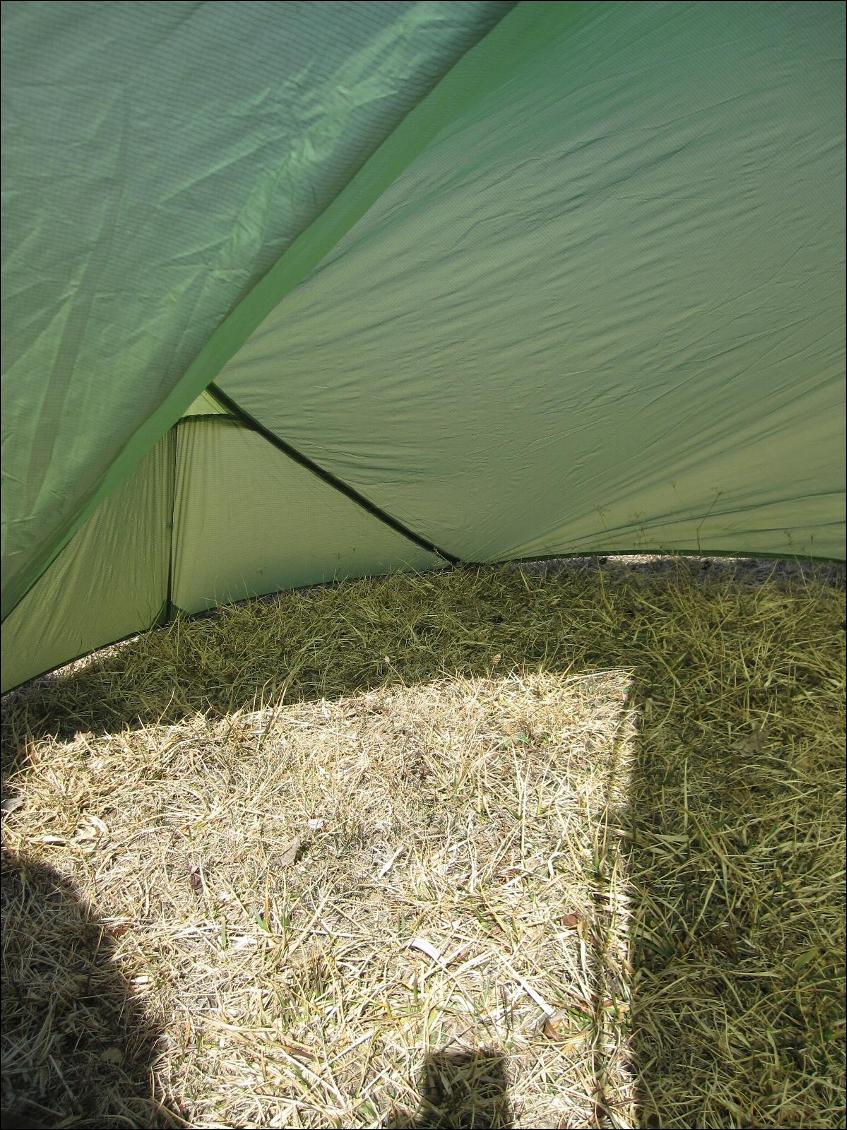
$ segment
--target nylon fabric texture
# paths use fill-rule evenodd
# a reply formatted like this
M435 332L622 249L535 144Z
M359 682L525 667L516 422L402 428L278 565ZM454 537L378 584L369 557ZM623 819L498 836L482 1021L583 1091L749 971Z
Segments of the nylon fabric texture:
M177 429L177 466L173 582L173 605L191 614L244 598L307 585L407 569L426 570L440 564L439 559L401 537L246 428L211 419L186 422Z
M167 615L199 613L224 603L305 585L406 570L425 571L445 563L393 531L248 429L224 415L207 396L89 519L3 624L2 691L105 645L152 627Z
M6 215L3 230L4 369L3 386L4 477L2 539L4 618L90 511L91 505L121 481L209 381L179 395L185 372L214 330L304 230L327 208L378 146L438 81L512 6L504 3L183 3L8 3L3 5L3 100Z
M402 174L299 288L273 311L223 369L216 384L256 419L411 528L458 557L479 562L567 552L728 550L844 557L843 148L833 129L843 116L843 67L833 48L844 13L830 5L660 4L544 5L542 45L510 68L511 80L458 115ZM285 397L278 395L278 373L285 372Z
M174 436L168 436L157 444L131 478L119 487L86 523L4 623L2 630L2 691L104 645L150 628L165 611L169 568L171 514L173 509Z
M627 552L726 553L844 559L844 6L837 3L177 3L8 3L4 5L3 458L3 689L171 615L283 589L394 570L572 554Z

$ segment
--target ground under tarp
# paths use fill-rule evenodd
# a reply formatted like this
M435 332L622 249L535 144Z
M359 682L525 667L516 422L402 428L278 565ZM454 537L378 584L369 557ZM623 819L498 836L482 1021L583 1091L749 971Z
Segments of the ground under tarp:
M691 563L645 563L473 570L350 583L245 604L140 637L6 698L4 716L4 1106L45 1125L338 1126L832 1126L843 1121L844 595L837 574Z

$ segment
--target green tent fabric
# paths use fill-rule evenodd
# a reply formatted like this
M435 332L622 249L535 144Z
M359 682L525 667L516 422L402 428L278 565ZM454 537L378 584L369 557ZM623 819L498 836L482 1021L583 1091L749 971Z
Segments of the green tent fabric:
M723 552L844 558L844 5L805 3L5 3L4 14L3 688L170 616L284 588L405 568L592 552Z

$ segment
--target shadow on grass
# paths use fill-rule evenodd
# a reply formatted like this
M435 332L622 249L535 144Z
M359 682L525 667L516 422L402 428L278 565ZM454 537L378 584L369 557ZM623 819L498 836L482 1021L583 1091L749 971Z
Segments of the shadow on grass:
M698 584L698 579L729 582L752 571L716 561L680 558L659 562L618 565L610 575L596 565L562 572L539 561L530 575L497 567L464 567L436 573L356 580L258 598L188 617L114 645L4 695L2 743L3 777L9 777L25 761L29 744L43 738L71 739L79 732L100 736L128 727L177 724L201 711L216 717L277 704L329 699L452 676L492 676L492 656L498 655L498 673L514 668L581 673L620 666L634 666L639 679L635 694L661 681L669 691L667 662L643 669L644 648L631 638L630 628L645 616L645 596L661 594L663 584ZM616 587L614 615L582 635L579 608L607 602L609 581ZM682 657L692 680L698 675L687 652ZM843 570L832 584L843 589Z
M513 1125L508 1093L508 1082L504 1057L494 1049L476 1050L442 1050L427 1057L419 1082L420 1104L418 1111L412 1114L391 1114L382 1124L385 1130L507 1130Z
M355 601L349 585L287 596L279 603L257 601L126 644L85 667L23 692L5 727L4 756L8 770L22 768L33 739L116 732L128 726L175 724L201 710L220 716L279 703L331 699L397 684L410 685L456 675L486 677L512 669L576 674L625 666L635 672L630 701L641 731L624 800L609 802L624 845L619 856L628 874L631 993L624 1024L636 1090L637 1126L826 1126L840 1107L825 1047L839 1036L823 1011L805 1012L808 1000L827 1000L839 980L825 939L838 933L838 908L822 903L810 917L795 861L811 876L832 863L808 829L831 819L832 735L811 733L833 711L823 669L838 670L838 648L826 643L827 655L810 660L795 641L839 615L826 601L806 624L795 596L768 595L766 632L755 632L756 593L725 594L711 607L695 595L690 606L666 600L645 569L633 566L612 595L598 572L528 579L517 572L460 570L402 587L403 581L359 582ZM91 1013L92 1056L68 1041L58 1057L40 1056L45 1082L17 1080L22 1093L61 1097L60 1079L70 1080L74 1111L118 1069L101 1054L120 1047L125 1094L144 1095L155 1033L125 1039L134 1026L125 987L110 967L100 929L60 880L35 871L33 899L52 898L71 924L68 951L42 954L35 979L57 975L55 999L61 1002L65 979L87 988L100 978L106 1013ZM511 1126L505 1067L497 1053L443 1053L424 1065L419 1112L386 1116L395 1128ZM612 925L603 892L611 857L598 857L591 959L594 966L595 1028L601 1030L619 992L607 975L605 942ZM626 1126L619 1097L609 1089L603 1049L597 1049L594 1126ZM36 921L6 924L23 962ZM22 967L18 977L20 1007L33 1007L25 989L31 977ZM103 1062L102 1074L86 1081L84 1065ZM685 566L678 581L688 585L694 568Z
M111 1127L174 1127L154 1096L151 1069L159 1034L148 1022L112 961L114 944L104 924L85 906L68 882L51 869L4 851L2 858L2 898L3 920L2 1127L7 1128L70 1126Z

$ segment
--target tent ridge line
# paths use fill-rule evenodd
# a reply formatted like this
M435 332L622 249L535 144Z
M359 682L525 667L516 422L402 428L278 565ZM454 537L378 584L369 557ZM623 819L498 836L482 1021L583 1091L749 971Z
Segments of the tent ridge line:
M259 435L281 452L385 525L428 552L433 553L454 566L467 564L459 558L413 530L373 502L349 484L321 466L266 427L234 401L213 382L208 387L210 392L245 426Z
M98 485L20 574L2 585L2 620L11 613L102 500L136 468L141 459L173 426L200 392L215 378L269 313L332 251L351 228L462 107L481 98L485 92L507 80L508 73L501 58L501 44L508 43L517 56L524 59L545 42L538 30L540 5L516 5L464 53L385 138L318 217L294 239L271 268L223 318L183 374L154 411L136 429L100 477Z

